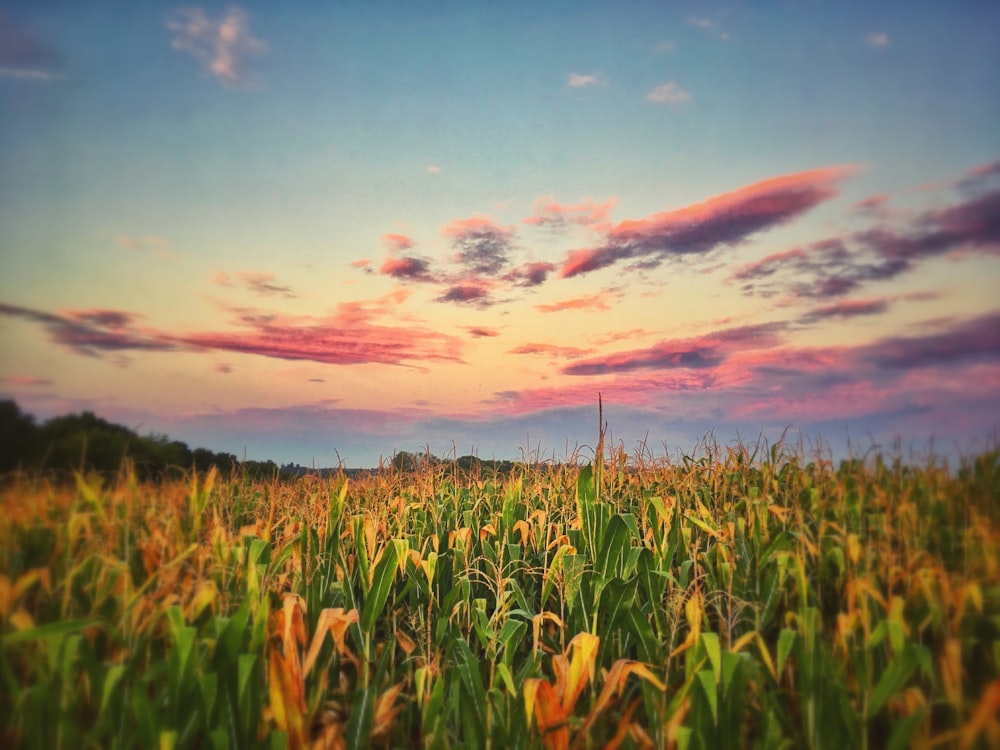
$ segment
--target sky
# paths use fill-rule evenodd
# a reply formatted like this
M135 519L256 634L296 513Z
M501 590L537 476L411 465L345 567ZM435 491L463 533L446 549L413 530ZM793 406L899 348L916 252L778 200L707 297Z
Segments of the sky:
M32 3L0 1L0 393L40 419L85 409L136 429L251 458L323 466L371 467L400 450L502 458L586 456L597 440L599 393L610 440L631 455L653 457L693 451L705 438L724 446L780 437L841 456L873 448L966 453L996 443L1000 404L1000 4L993 2L462 2Z

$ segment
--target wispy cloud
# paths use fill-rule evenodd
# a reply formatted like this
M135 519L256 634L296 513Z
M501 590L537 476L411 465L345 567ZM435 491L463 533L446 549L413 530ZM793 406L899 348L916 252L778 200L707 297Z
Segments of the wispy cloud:
M621 222L608 232L604 244L598 247L571 251L562 264L559 276L566 278L588 273L628 259L640 259L643 267L654 267L665 260L688 255L704 255L722 247L738 245L756 233L784 224L838 194L836 184L856 169L842 166L815 170L772 178L679 210L658 213L646 218Z
M224 85L232 85L244 82L246 78L246 62L249 57L263 53L267 48L266 42L253 36L250 30L248 15L239 6L230 6L219 18L210 18L202 8L186 8L175 11L166 22L172 37L172 45L176 50L189 54Z
M539 312L548 313L561 312L569 310L600 311L610 310L610 306L608 303L608 295L603 293L590 295L558 301L550 304L538 304L534 306Z
M594 349L568 346L563 346L544 343L527 343L511 349L507 353L518 355L542 355L560 359L571 359L580 357L592 353Z
M865 36L865 42L871 47L878 49L887 47L889 44L889 37L887 33L883 32L874 32Z
M466 327L466 329L470 335L476 338L491 337L496 337L500 335L500 331L490 328L475 326L470 327Z
M47 82L63 77L59 72L61 60L59 55L32 32L16 23L5 12L0 12L0 77L14 78L29 81Z
M647 101L651 103L658 104L680 105L692 101L692 95L675 82L669 81L658 86L651 91L647 96Z
M652 50L656 54L666 54L675 51L677 45L672 41L666 40L654 44Z
M262 295L278 295L288 298L296 297L290 286L279 284L275 281L276 277L273 273L250 271L237 272L232 276L224 271L218 271L211 279L215 285L227 287L235 287L237 282L249 291Z
M567 86L574 88L582 88L603 85L602 78L595 74L589 74L571 73L568 77L567 82Z
M405 235L399 234L389 233L382 236L383 243L389 250L397 252L402 252L411 248L416 244L413 239Z
M427 174L435 175L441 173L441 167L434 165L429 165L426 170Z
M562 228L569 224L575 224L583 226L595 225L607 222L611 211L618 205L618 198L610 198L602 202L596 202L590 199L574 204L568 204L560 203L549 196L545 196L536 200L533 209L534 213L524 219L523 223L533 226L544 226Z
M26 376L12 376L8 377L0 377L0 384L10 385L24 387L40 387L53 385L54 381L50 379Z

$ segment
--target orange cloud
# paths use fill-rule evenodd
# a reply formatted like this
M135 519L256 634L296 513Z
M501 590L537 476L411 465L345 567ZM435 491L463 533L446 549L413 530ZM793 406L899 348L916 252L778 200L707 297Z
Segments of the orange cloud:
M535 308L541 312L546 313L557 312L574 309L578 310L605 311L610 309L607 300L607 294L595 294L586 296L559 301L551 304L541 304L535 305Z

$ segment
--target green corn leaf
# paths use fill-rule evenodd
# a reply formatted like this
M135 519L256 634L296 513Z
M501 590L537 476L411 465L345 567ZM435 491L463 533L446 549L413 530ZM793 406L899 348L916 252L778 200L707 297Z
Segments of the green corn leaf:
M796 640L797 634L794 630L786 628L781 630L778 640L776 671L780 679L785 664L791 652Z
M100 713L103 715L108 709L108 705L115 689L121 681L124 674L124 665L118 664L110 666L105 676L102 688L102 695L100 707Z
M870 697L867 708L866 719L870 720L880 712L890 698L902 689L910 678L918 665L917 659L913 649L909 645L901 655L892 661L883 672Z
M59 621L44 624L7 634L1 637L0 641L3 645L32 641L55 636L64 636L91 627L102 625L102 620L91 618Z
M374 570L372 580L372 585L365 599L360 621L361 630L368 635L372 634L376 620L381 615L391 590L398 565L398 547L394 544L386 544L383 554Z
M351 750L361 750L370 746L372 725L376 700L376 686L371 686L367 688L360 688L355 691L350 711L350 716L345 731L345 746Z
M886 746L886 750L904 750L911 746L911 740L913 735L916 730L925 719L925 714L921 709L912 714L896 721L888 742Z
M604 531L601 547L595 562L595 571L602 579L609 579L622 574L628 549L631 545L632 534L628 526L620 515L615 515L611 519Z
M706 654L708 657L712 667L712 672L717 686L722 682L722 661L721 650L718 635L713 632L706 632L701 634L701 642Z
M696 673L697 679L708 702L712 717L713 725L718 725L718 696L715 678L712 670L703 670Z

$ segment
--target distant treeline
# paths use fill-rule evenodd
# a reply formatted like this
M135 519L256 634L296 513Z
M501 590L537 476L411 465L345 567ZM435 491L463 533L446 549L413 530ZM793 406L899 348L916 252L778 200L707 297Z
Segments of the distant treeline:
M228 477L234 472L253 478L269 479L279 475L279 467L272 461L239 461L234 454L216 452L203 448L192 449L185 443L160 434L139 435L130 428L107 421L90 412L59 416L38 424L32 415L24 413L13 400L1 400L0 405L0 474L18 470L56 475L69 475L77 471L111 474L119 472L127 460L131 462L138 477L144 480L161 479L173 473L187 472L193 468L205 472L215 466L222 476Z
M224 478L236 474L251 479L293 479L307 475L325 477L340 474L355 478L384 468L401 473L411 473L431 468L449 468L473 475L508 474L520 464L508 460L483 459L470 455L452 459L439 458L431 454L400 451L394 455L388 467L377 469L309 468L292 463L279 466L273 461L240 461L235 455L202 448L191 448L185 443L161 434L140 435L130 428L110 422L88 411L55 417L40 423L33 416L22 411L14 400L0 400L0 475L18 470L60 476L70 476L76 471L116 474L129 461L141 480L157 480L194 469L205 473L214 466Z

